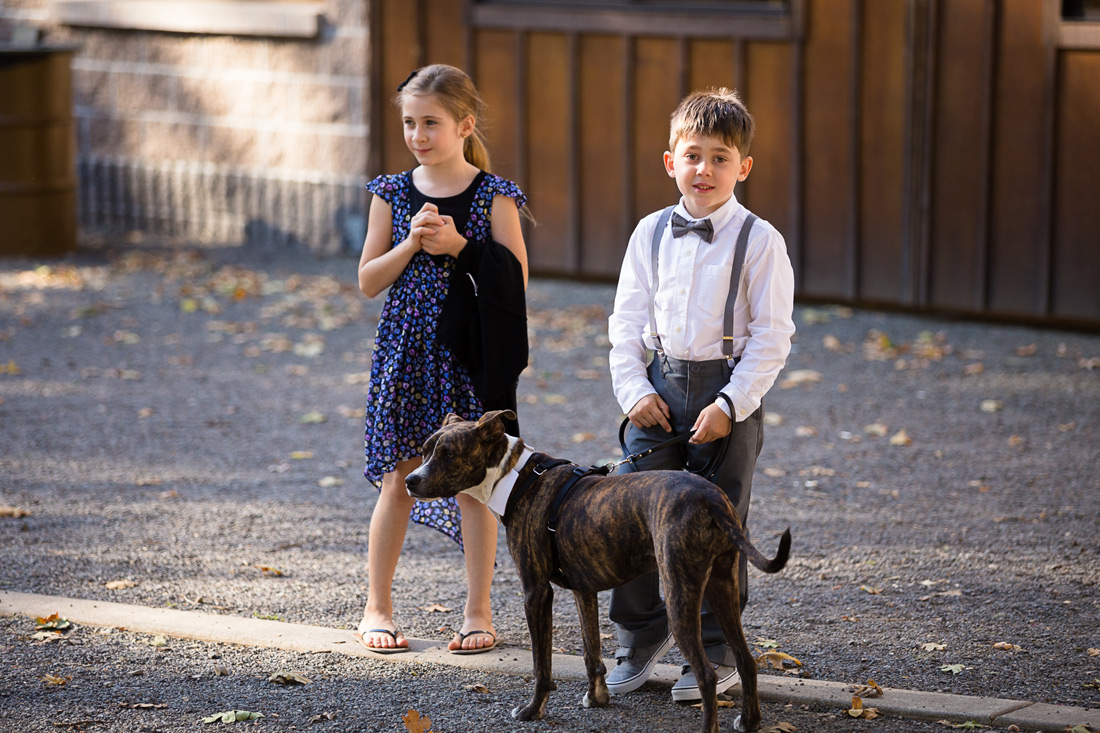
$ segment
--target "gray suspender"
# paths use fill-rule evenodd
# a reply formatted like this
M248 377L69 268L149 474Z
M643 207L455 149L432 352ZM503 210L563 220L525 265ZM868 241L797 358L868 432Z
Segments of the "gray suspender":
M732 359L734 318L735 303L738 293L741 272L743 268L749 236L757 217L749 213L742 227L736 245L731 273L731 282L725 309L722 350L725 358ZM660 243L668 221L675 206L670 206L663 211L655 228L651 244L651 264L652 280L648 303L649 314L650 334L659 353L663 353L663 348L656 328L655 305L655 297L659 287L658 259Z

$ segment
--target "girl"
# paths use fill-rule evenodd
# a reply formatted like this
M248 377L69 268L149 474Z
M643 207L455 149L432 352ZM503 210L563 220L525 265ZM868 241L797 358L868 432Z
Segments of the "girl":
M386 654L408 650L408 642L394 624L391 586L409 518L444 532L464 548L468 587L463 625L447 647L454 653L483 653L497 646L490 605L490 589L496 553L497 525L486 506L464 494L455 500L417 503L405 492L405 477L420 464L419 447L451 411L471 420L489 409L515 409L515 381L528 360L524 295L527 281L527 256L518 213L526 198L514 183L490 173L488 154L477 125L484 106L470 78L459 69L443 64L416 69L400 87L394 101L401 108L405 143L420 165L408 172L377 177L366 186L373 194L368 229L358 271L360 290L372 298L389 287L378 328L366 408L365 476L381 489L370 523L368 553L368 598L357 636L368 649ZM477 330L477 311L486 305L476 295L479 278L494 278L487 292L512 294L507 310L513 346L503 360L469 345L470 333ZM512 424L509 433L518 436L518 425ZM517 339L522 319L522 347Z

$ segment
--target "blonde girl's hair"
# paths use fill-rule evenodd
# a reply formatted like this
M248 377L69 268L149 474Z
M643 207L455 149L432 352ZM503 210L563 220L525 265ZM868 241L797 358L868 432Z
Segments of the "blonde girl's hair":
M398 107L402 106L408 95L419 95L432 96L459 122L471 115L475 121L473 132L464 141L464 157L471 164L490 173L490 157L478 123L484 120L486 107L471 79L464 71L446 64L433 64L413 71L405 82L398 87L394 102Z
M754 120L736 91L722 87L693 92L683 99L671 116L669 151L674 151L679 140L692 135L704 135L717 137L737 149L743 158L748 155L755 128Z

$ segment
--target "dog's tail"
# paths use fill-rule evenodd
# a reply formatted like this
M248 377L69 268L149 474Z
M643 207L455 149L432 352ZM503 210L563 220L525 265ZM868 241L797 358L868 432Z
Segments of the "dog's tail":
M791 542L791 535L789 527L781 537L779 546L776 556L771 559L766 558L740 531L736 532L735 541L750 563L765 573L776 573L784 568L789 558Z

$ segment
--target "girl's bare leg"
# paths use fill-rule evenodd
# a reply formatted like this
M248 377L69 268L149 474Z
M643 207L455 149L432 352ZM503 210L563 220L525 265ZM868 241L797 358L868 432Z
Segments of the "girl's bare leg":
M457 498L462 517L462 534L464 543L468 585L468 594L461 633L478 630L494 633L490 601L490 592L496 555L498 527L496 519L483 503L467 495L459 494ZM493 645L494 637L488 634L472 634L463 640L457 635L448 645L449 649L476 649Z
M381 491L370 521L368 552L368 597L359 629L365 646L379 648L408 647L408 641L398 631L396 639L385 633L368 633L369 629L396 629L393 619L392 582L405 537L410 515L414 502L405 489L405 478L421 463L418 457L397 464L395 471L383 476Z

